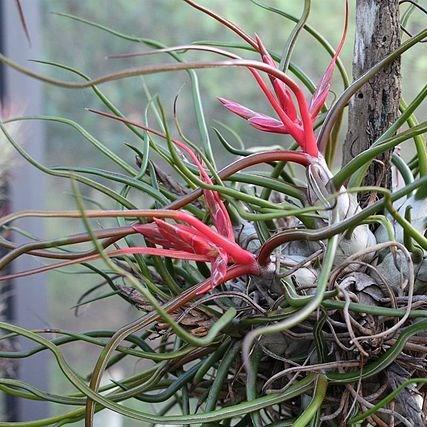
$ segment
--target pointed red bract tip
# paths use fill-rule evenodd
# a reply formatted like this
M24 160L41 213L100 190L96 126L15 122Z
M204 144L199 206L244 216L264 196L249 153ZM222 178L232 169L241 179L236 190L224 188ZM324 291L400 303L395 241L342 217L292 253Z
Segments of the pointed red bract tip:
M264 116L254 116L247 121L254 127L259 130L272 133L288 134L289 132L283 124L283 123L276 119L270 117Z
M225 108L237 115L245 119L249 119L259 114L255 112L246 107L245 107L238 103L233 101L228 100L224 98L218 98Z
M331 87L333 73L339 56L343 47L345 41L348 28L348 1L346 0L345 7L345 22L343 32L340 40L336 50L324 74L319 82L310 102L309 110L313 121L314 121L325 103Z
M206 204L211 215L213 224L218 232L224 237L233 242L235 241L232 224L227 210L222 200L217 192L212 190L204 189L203 192ZM197 168L198 168L200 177L206 184L213 185L213 182L207 173L201 160L193 150L187 145L180 141L174 141L176 145L186 152Z

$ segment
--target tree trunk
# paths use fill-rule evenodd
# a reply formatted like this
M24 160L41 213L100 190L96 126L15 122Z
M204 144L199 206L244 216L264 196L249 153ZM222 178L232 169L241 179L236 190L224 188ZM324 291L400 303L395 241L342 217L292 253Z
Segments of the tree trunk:
M400 59L397 59L374 77L357 92L349 104L349 128L343 151L343 164L347 163L358 154L370 147L373 142L384 133L390 125L398 116L401 91L400 72ZM356 0L356 26L353 67L353 78L356 79L394 50L400 46L399 5L399 0ZM379 185L390 188L391 181L390 166L391 151L380 156L371 165L365 178L364 185ZM367 204L366 200L361 204Z

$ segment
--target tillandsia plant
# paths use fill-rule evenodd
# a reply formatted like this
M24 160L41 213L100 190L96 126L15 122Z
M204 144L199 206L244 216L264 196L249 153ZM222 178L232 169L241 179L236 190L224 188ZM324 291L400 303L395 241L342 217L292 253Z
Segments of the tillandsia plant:
M174 62L126 69L93 79L71 66L42 60L38 62L70 74L78 79L60 80L32 71L1 55L0 61L33 78L67 89L88 89L106 108L87 110L102 120L114 121L137 136L141 144L126 146L136 154L135 165L114 152L75 121L55 116L11 117L0 123L3 136L30 163L48 175L69 179L77 202L76 211L29 211L12 213L1 218L0 227L8 228L24 217L81 219L87 232L44 240L36 236L21 247L2 237L0 243L8 251L0 261L1 270L23 254L54 261L34 269L0 275L2 281L78 264L100 276L98 282L83 295L79 305L87 303L92 291L110 287L101 297L90 299L122 298L142 314L116 331L57 331L60 336L49 340L49 331L35 331L3 322L4 337L22 336L35 344L31 352L1 351L2 358L24 358L41 351L51 351L67 381L76 389L72 394L55 394L16 379L0 379L1 391L24 399L43 400L70 406L69 410L52 418L16 423L29 426L61 425L85 419L85 426L93 426L94 414L107 408L144 425L299 426L314 425L425 425L427 332L426 287L427 281L426 238L427 186L426 122L418 123L414 114L427 95L427 85L409 105L402 102L401 114L370 147L334 173L333 160L339 145L339 124L353 95L382 69L427 38L427 29L408 37L401 45L350 85L339 55L345 44L349 11L345 1L345 20L341 39L336 50L307 23L311 1L306 0L301 19L253 0L253 7L282 16L287 24L297 22L281 56L269 51L259 36L247 34L240 26L192 0L184 0L181 6L191 6L240 38L241 44L214 41L169 47L151 39L132 36L77 16L59 15L122 39L144 44L150 49L113 56L120 59L157 54L168 54ZM289 149L234 148L217 128L213 130L220 143L238 158L217 171L195 69L224 68L245 68L256 80L246 91L259 90L276 116L259 113L217 94L222 105L259 131L276 134L279 147L289 138L294 142ZM200 138L194 143L187 138L177 118L176 104L172 116L176 131L172 132L168 112L156 97L148 96L146 109L138 119L126 117L102 91L102 84L132 77L184 70L189 73ZM9 131L9 125L25 120L57 121L71 127L123 171L115 172L88 167L45 166L30 156ZM380 155L414 139L416 154L408 163L395 152L392 166L405 183L398 188L360 186L369 165ZM332 57L317 86L291 60L293 48L302 32L308 31ZM69 366L60 347L68 342L86 342L101 348L96 364L88 376ZM131 357L153 362L130 376L102 386L101 380L112 366L129 364ZM87 209L79 187L84 185L103 195L112 205L101 209ZM327 103L335 68L339 69L345 89L328 108ZM213 55L212 61L185 62L187 52ZM357 200L361 191L379 195L362 208ZM92 220L115 219L118 226L94 226ZM136 200L150 200L151 208L136 205L129 193L141 196ZM236 53L243 51L260 59L245 59ZM150 116L158 119L159 130L149 125ZM302 167L306 176L295 173L292 163ZM402 22L406 32L412 4ZM80 245L93 242L92 250Z

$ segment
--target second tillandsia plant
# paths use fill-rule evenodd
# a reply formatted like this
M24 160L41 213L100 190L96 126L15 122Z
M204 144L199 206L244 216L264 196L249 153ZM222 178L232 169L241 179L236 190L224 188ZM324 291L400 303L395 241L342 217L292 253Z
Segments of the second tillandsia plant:
M306 0L301 18L251 0L253 11L278 14L287 25L296 24L280 56L269 50L258 35L250 36L238 25L192 0L185 0L176 4L194 9L240 38L240 43L208 42L168 47L152 39L132 36L77 16L58 15L105 32L110 36L148 46L147 50L109 56L113 59L144 58L148 55L169 55L174 62L125 69L93 79L71 66L49 61L38 61L77 78L57 79L35 72L0 54L0 61L33 78L67 89L88 89L105 108L88 108L88 113L125 127L138 138L138 144L125 146L137 155L134 165L115 152L79 124L65 117L49 116L11 117L0 122L3 136L27 161L48 175L69 179L77 203L75 211L18 211L2 217L0 226L8 230L25 217L81 219L86 232L47 240L26 234L28 242L20 247L2 236L0 244L8 252L0 260L1 281L77 265L100 275L76 306L105 302L107 298L122 298L135 309L136 319L116 330L70 332L57 329L58 337L49 338L50 330L36 331L7 323L0 323L6 338L17 335L34 342L32 351L0 351L0 358L26 358L39 351L50 350L67 381L76 389L72 394L56 394L16 379L0 379L0 391L25 399L44 400L71 407L58 416L15 425L61 425L85 419L85 426L92 426L96 412L109 409L145 425L297 426L376 425L424 425L426 418L423 400L426 395L427 316L425 292L427 284L426 237L427 187L426 122L418 123L414 114L427 95L426 86L409 105L402 101L401 115L372 146L334 173L333 160L340 141L339 126L343 113L355 92L390 63L412 48L417 49L427 34L427 29L407 38L401 46L350 85L339 55L345 45L349 15L348 2L335 1L345 9L342 35L336 50L307 23L311 2ZM235 148L216 127L214 132L223 147L238 157L222 169L217 170L197 80L206 68L229 68L230 80L236 67L245 69L254 79L254 85L244 85L245 92L259 90L275 116L257 112L216 93L221 104L260 132L274 133L278 148L291 141L290 149ZM200 137L190 142L177 117L177 101L171 114L147 89L147 109L127 118L102 90L103 83L157 73L188 71ZM58 122L70 127L114 163L120 172L87 167L45 166L30 156L10 131L10 126L25 120ZM361 179L377 156L413 139L416 154L411 161L393 154L394 173L405 182L399 188L361 187ZM317 86L292 61L293 48L305 30L330 54L331 59ZM101 349L89 377L68 363L60 346L71 341L89 343ZM133 357L152 364L140 364L134 374L105 385L100 382L113 366L128 367ZM13 260L25 254L42 260L39 267L9 274L3 273ZM111 206L90 210L81 192L84 185L104 196ZM345 91L327 106L335 68L342 77ZM357 201L361 191L379 195L362 208ZM187 53L213 55L211 61L185 61ZM406 27L416 6L410 5L401 24ZM260 59L243 59L241 51ZM306 175L294 172L295 163ZM94 299L92 293L106 290ZM158 126L148 124L156 118Z

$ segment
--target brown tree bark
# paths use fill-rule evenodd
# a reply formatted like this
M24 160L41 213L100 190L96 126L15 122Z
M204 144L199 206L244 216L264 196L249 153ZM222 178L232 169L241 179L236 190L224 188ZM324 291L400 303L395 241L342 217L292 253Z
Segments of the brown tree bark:
M351 101L349 107L349 128L343 151L343 164L348 163L353 157L370 147L373 142L383 133L398 116L401 91L400 72L400 61L398 58L374 77L357 92ZM356 26L353 68L353 78L356 79L394 50L400 46L399 5L399 0L356 0ZM389 152L377 158L372 164L365 178L364 185L378 185L389 187L391 183L390 164L391 153Z

